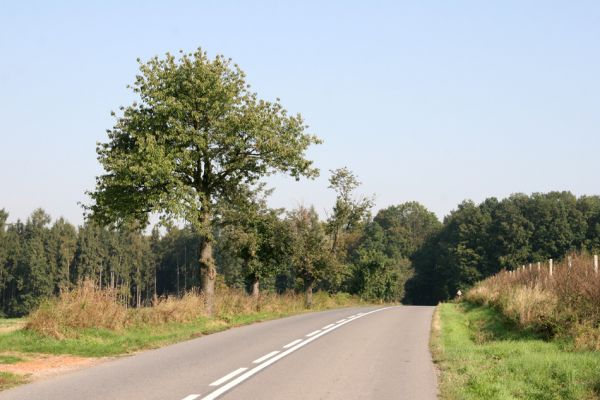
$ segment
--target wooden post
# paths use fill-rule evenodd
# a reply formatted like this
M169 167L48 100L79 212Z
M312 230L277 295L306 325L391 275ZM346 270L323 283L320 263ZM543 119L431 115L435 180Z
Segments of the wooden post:
M541 262L537 262L537 266L538 272L541 271Z
M572 267L572 259L570 255L568 258L568 268L571 269Z
M553 259L549 259L549 275L552 276L553 274Z
M594 270L597 275L598 272L598 255L594 255Z
M531 272L532 268L532 263L529 263L529 269Z

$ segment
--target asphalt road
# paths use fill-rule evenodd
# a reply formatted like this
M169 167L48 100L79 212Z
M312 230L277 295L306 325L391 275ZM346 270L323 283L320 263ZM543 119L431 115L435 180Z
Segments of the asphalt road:
M377 399L436 399L436 374L427 348L433 307L398 306L389 308L379 307L343 309L302 315L238 328L104 363L97 366L1 392L0 400L16 399L39 400L101 399L154 400L269 399Z

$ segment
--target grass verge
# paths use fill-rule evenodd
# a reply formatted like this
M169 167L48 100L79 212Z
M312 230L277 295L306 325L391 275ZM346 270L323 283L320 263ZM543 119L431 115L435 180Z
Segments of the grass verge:
M34 331L23 329L0 335L0 352L11 351L26 353L67 354L88 357L97 357L112 356L130 353L146 349L150 349L220 331L233 327L276 318L284 317L291 314L283 313L258 312L253 314L239 315L225 320L206 317L199 317L193 321L185 323L176 322L157 325L136 326L116 331L104 328L87 328L78 330L71 337L63 338L57 338L40 334Z
M457 304L446 303L438 306L439 328L434 323L431 346L433 357L441 371L440 384L441 400L494 399L600 399L600 354L590 351L573 351L570 344L558 341L547 341L531 330L522 330L492 308L485 306L475 306L467 303Z
M0 372L0 390L4 390L27 382L27 377L6 372Z
M210 316L204 306L204 299L201 295L191 292L179 298L163 298L154 300L152 306L135 309L125 307L119 300L115 291L97 289L87 282L72 290L64 292L58 297L47 300L24 320L0 320L0 327L7 325L10 329L0 330L0 390L33 380L60 367L73 367L91 365L93 357L115 356L159 347L251 323L279 318L310 311L316 311L367 304L360 299L343 293L332 295L323 292L315 293L313 300L313 308L306 310L302 295L290 293L282 295L265 293L258 299L251 298L241 291L223 290L215 298L214 313Z
M117 303L110 293L85 286L45 303L27 318L25 328L0 333L0 353L20 353L63 354L87 357L99 357L120 355L157 347L243 325L307 312L300 295L265 295L258 304L246 294L232 291L226 292L216 298L215 313L212 317L203 312L203 298L194 294L187 295L180 299L165 299L150 307L138 309L128 309ZM314 306L310 311L314 311L365 304L359 298L341 294L332 296L321 292L314 295ZM7 355L6 364L12 360Z

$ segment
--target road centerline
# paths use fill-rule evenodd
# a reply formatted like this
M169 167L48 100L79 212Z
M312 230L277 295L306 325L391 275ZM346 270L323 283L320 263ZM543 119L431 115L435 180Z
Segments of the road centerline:
M249 368L242 367L232 372L213 382L208 386L218 386L224 383L243 372L247 370Z
M216 399L225 393L257 373L285 357L324 335L329 333L342 326L355 320L373 313L388 309L393 307L385 307L383 308L377 309L351 319L346 319L336 322L336 324L330 328L322 331L290 348L283 352L276 351L275 353L280 353L271 357L261 364L251 369L217 389L201 399L202 400L212 400Z
M258 364L266 360L279 353L279 351L273 351L253 361L253 363Z
M283 346L284 350L285 349L289 348L301 342L304 339L299 339L295 340Z

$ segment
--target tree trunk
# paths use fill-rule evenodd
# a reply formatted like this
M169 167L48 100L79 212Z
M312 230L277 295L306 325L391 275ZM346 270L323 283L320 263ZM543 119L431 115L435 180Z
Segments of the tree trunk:
M259 295L259 286L260 282L259 278L255 275L253 277L252 286L252 290L251 294L254 299L258 299Z
M141 306L141 287L138 282L138 284L136 286L136 308L140 308Z
M207 312L212 316L214 309L214 296L216 277L216 268L213 253L212 241L206 237L200 242L200 256L199 263L200 261L201 284L201 290L205 297L205 304Z
M337 247L338 240L339 234L339 229L336 227L333 234L333 238L332 243L331 252L335 254Z
M305 281L305 304L306 308L312 308L314 279L309 279Z

